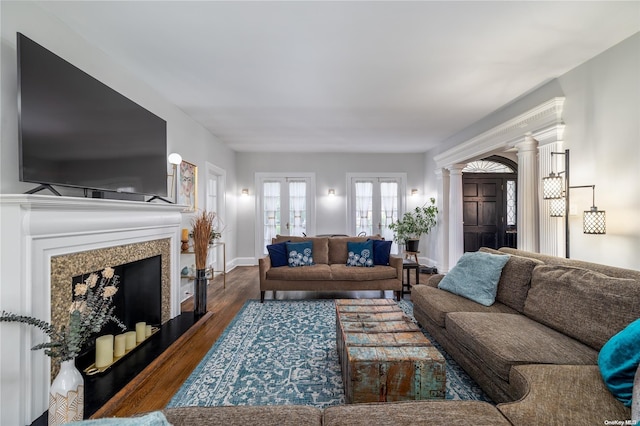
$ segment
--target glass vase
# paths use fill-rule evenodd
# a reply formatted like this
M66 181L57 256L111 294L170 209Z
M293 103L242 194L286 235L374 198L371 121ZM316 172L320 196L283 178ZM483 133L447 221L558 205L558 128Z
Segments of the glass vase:
M204 315L207 311L207 285L208 281L206 275L206 269L197 269L196 272L194 287L194 313L197 315Z
M50 387L49 398L48 423L51 426L56 426L61 425L75 421L79 421L83 420L84 410L84 380L81 374L75 366L75 359L61 362L60 370Z

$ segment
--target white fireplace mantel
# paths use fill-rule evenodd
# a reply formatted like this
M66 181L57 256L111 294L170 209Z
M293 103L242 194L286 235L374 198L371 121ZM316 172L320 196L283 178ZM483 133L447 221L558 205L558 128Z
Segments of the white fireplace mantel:
M179 271L180 232L183 206L159 202L153 203L40 195L0 195L0 310L33 316L46 321L51 321L51 257L72 253L168 238L171 243L170 273L171 277L171 318L180 314ZM30 351L32 346L43 341L46 336L31 327L0 322L0 424L30 424L48 409L48 393L51 380L49 358L41 351Z

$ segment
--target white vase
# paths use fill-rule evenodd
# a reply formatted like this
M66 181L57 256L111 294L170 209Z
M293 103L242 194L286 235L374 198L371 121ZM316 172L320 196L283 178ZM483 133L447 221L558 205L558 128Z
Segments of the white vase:
M70 422L83 420L84 408L84 380L81 374L77 369L75 365L75 360L70 360L61 362L60 371L51 385L49 396L48 425L53 426L62 425Z

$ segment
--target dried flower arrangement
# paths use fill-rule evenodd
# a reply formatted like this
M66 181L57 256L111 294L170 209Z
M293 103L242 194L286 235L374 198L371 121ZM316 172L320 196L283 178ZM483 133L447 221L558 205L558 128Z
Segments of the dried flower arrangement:
M215 212L209 212L203 211L192 220L192 231L194 243L194 251L195 255L196 269L205 269L206 267L207 255L213 228L213 224L216 216Z
M80 352L83 346L93 334L98 333L104 325L111 321L115 323L125 332L126 327L113 313L115 308L113 304L113 296L118 292L119 276L114 274L114 268L106 267L100 274L92 273L82 282L74 285L74 299L69 309L70 315L68 324L56 328L49 323L29 316L19 315L3 311L0 315L0 322L16 322L28 324L40 329L49 336L50 341L35 345L32 350L44 349L45 354L60 361L66 361L74 359Z

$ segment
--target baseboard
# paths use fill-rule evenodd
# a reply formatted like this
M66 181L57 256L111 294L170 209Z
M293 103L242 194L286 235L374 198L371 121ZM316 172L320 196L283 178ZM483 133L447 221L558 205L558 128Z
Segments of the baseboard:
M252 257L241 257L233 259L231 262L228 262L228 267L227 271L229 271L239 266L256 266L258 265L258 261L256 258Z

